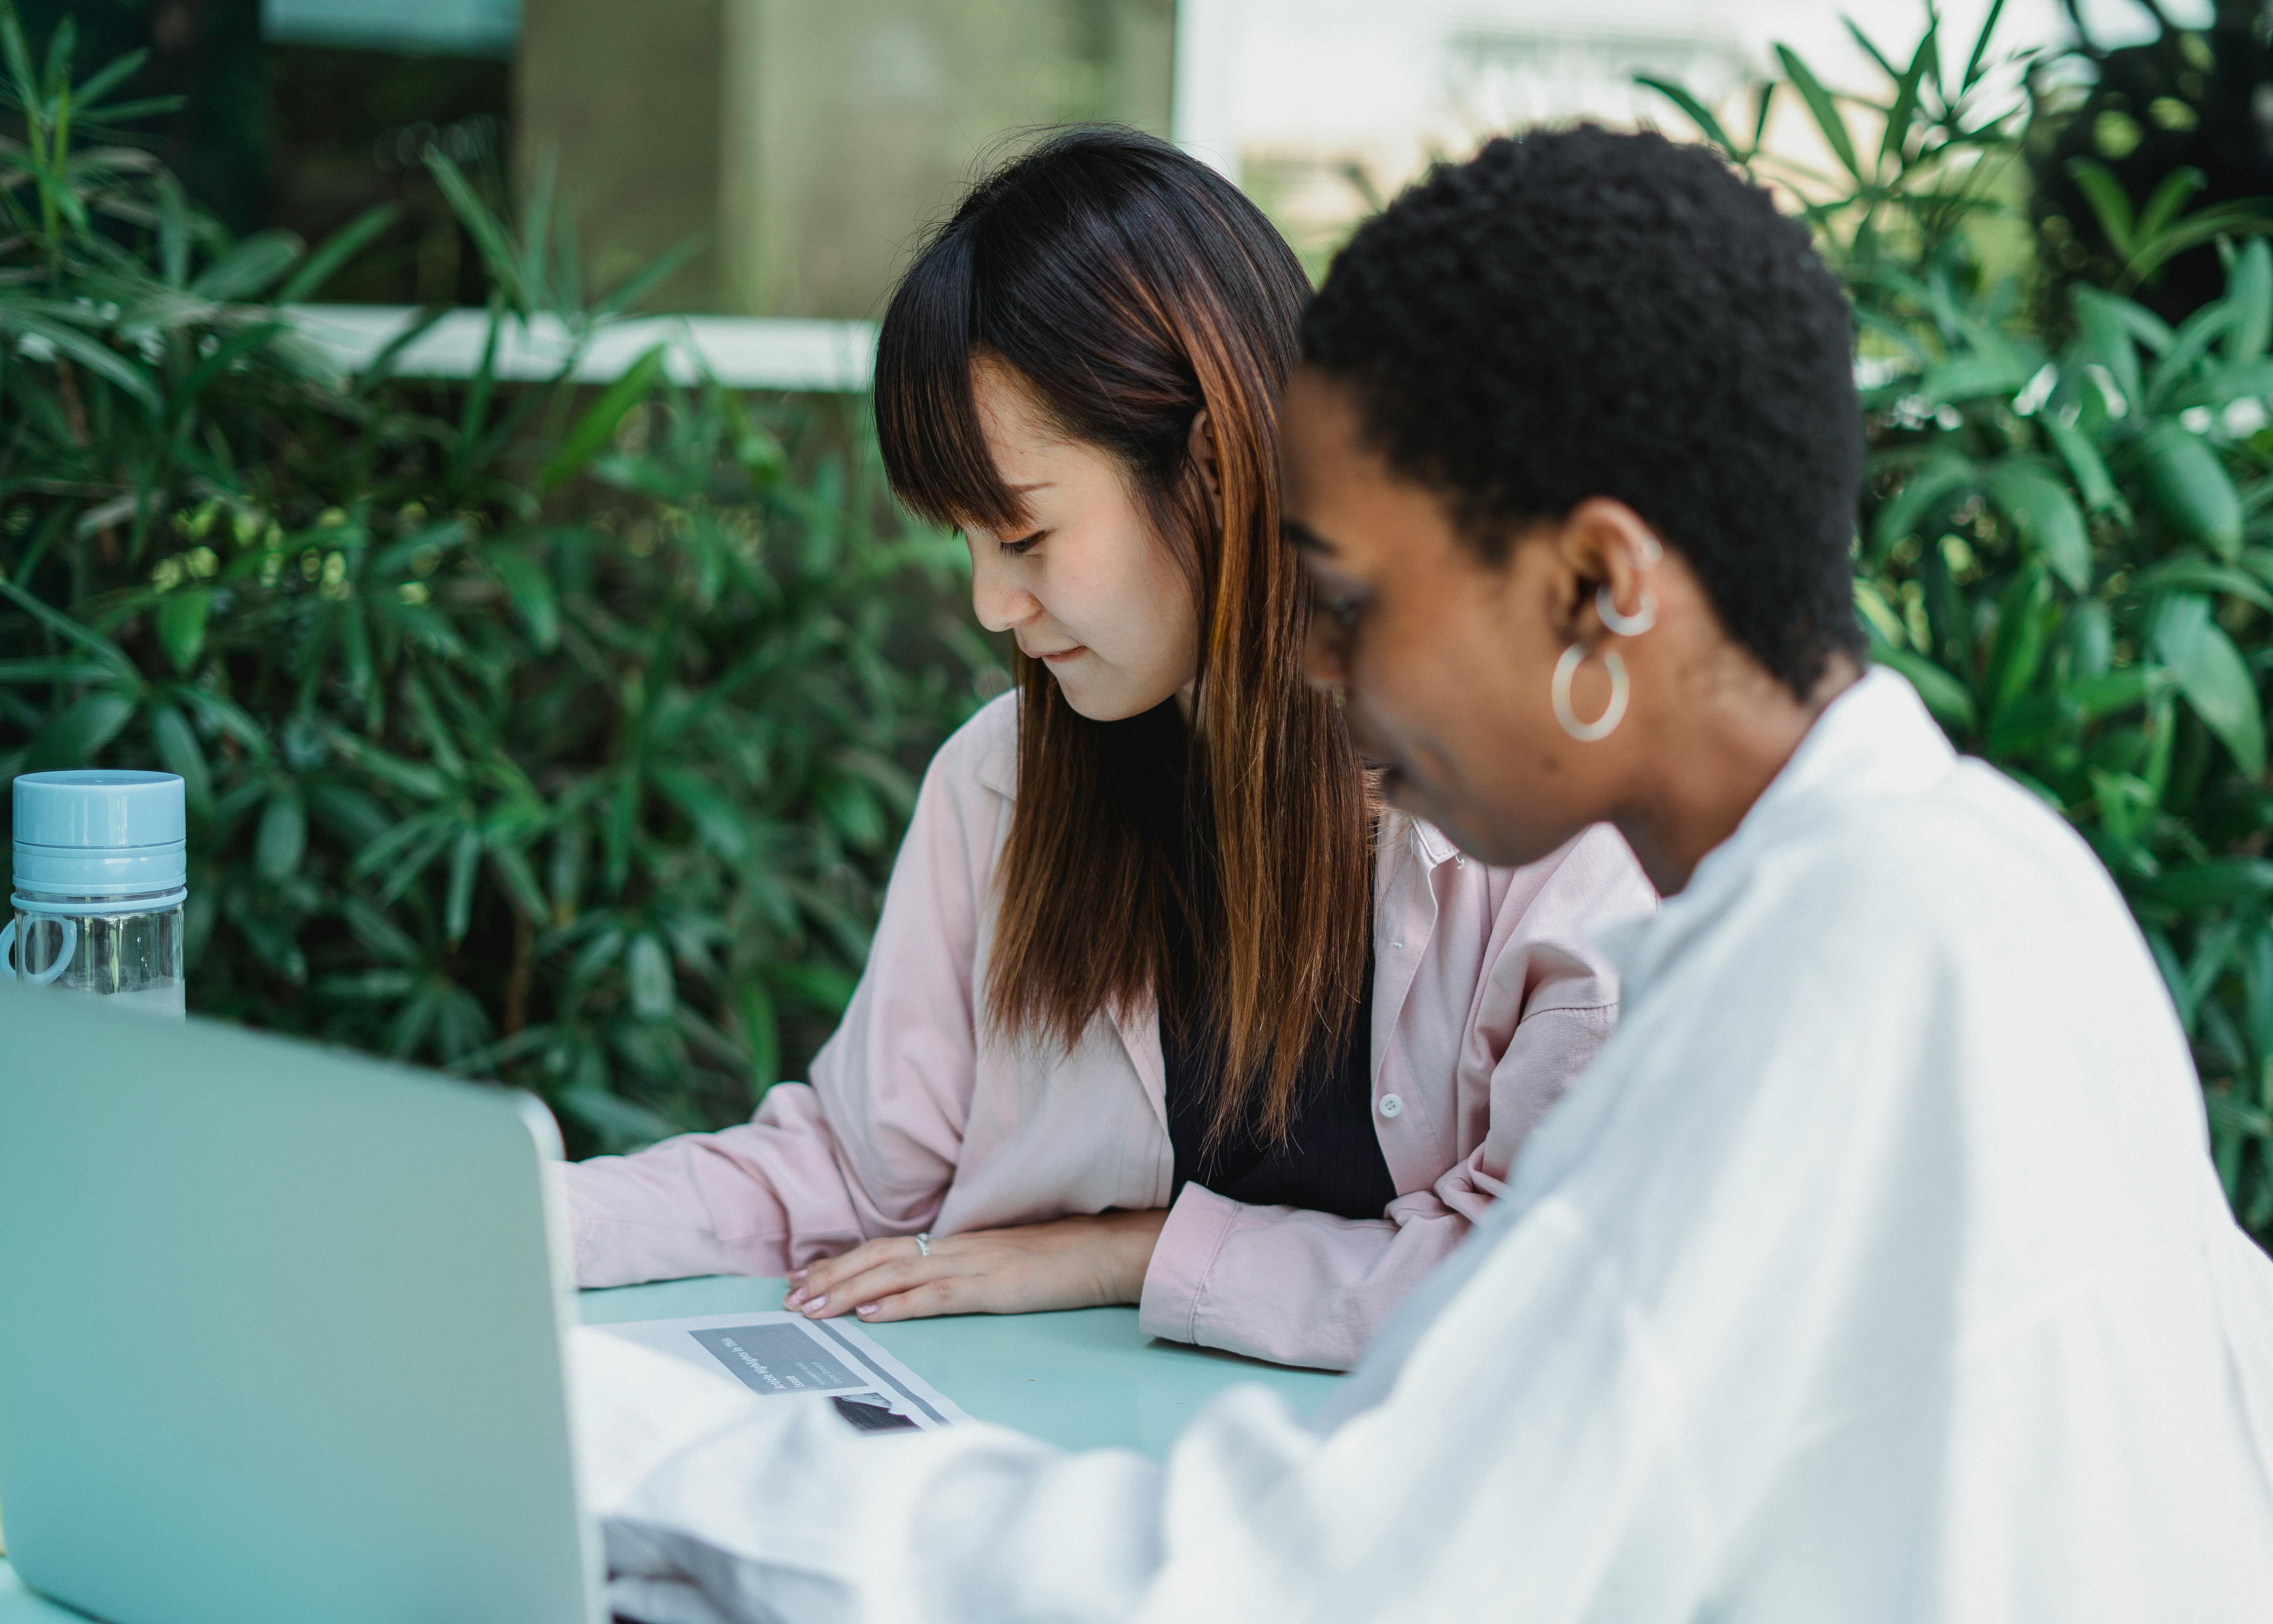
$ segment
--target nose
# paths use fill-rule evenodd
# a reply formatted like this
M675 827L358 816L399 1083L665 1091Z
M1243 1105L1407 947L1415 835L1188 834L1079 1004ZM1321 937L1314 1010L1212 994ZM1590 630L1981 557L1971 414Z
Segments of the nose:
M1015 560L1007 559L993 543L972 537L970 543L972 564L971 588L974 616L985 629L994 633L1013 631L1034 620L1042 612L1039 599L1016 580Z

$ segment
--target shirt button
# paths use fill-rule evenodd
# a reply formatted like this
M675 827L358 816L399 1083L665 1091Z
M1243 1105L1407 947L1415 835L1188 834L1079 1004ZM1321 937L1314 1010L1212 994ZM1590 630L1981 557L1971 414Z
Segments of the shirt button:
M1382 1116L1386 1119L1396 1119L1403 1111L1403 1103L1399 1096L1394 1093L1384 1095L1377 1104Z

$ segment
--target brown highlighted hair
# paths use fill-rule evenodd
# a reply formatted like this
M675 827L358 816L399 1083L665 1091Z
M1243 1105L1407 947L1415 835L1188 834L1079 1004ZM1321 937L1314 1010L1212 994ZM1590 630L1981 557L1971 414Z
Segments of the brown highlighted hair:
M1203 1022L1223 1061L1212 1136L1249 1122L1271 1140L1287 1131L1305 1063L1339 1044L1358 1009L1369 948L1369 820L1365 780L1337 712L1301 673L1307 598L1279 528L1276 400L1294 363L1306 280L1292 252L1258 210L1222 176L1166 143L1128 129L1088 127L1059 133L983 181L924 247L893 296L880 334L874 398L885 465L897 496L932 521L1014 534L1025 519L986 449L971 376L979 361L1008 367L1061 433L1115 458L1157 535L1193 580L1201 647L1190 769L1209 784L1218 883L1202 890ZM1159 797L1132 794L1108 729L1075 713L1044 666L1019 657L1018 786L1000 876L1000 912L984 999L997 1029L1072 1044L1099 1011L1138 1008L1163 985L1176 894L1160 832L1144 826ZM1204 408L1217 476L1213 498L1189 449L1192 424Z

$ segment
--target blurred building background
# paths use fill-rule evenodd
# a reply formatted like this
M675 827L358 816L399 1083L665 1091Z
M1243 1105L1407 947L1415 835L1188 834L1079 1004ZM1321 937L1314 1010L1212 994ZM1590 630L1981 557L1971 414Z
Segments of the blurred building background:
M169 159L237 230L280 224L314 240L382 199L404 211L386 250L324 291L332 301L401 304L477 302L479 269L420 160L437 143L500 200L550 171L595 281L609 283L681 242L698 245L652 303L661 309L736 315L872 318L911 244L991 154L1033 127L1076 119L1115 119L1174 137L1242 181L1315 265L1362 214L1440 154L1459 154L1511 126L1581 117L1683 127L1666 103L1632 84L1637 71L1677 79L1711 99L1733 96L1788 42L1833 81L1868 86L1876 76L1839 11L1813 0L27 0L34 37L68 12L89 42L82 61L148 46L147 87L189 97L167 136ZM2069 32L2059 0L2011 0L1999 34L2007 50L2053 43ZM1916 0L1857 0L1843 15L1891 49L1907 49L1922 23ZM2153 18L2134 0L2089 0L2082 14L2103 43L2153 33ZM1945 10L1945 37L1969 40L1987 0L1960 0ZM2209 0L2179 0L2166 8L2182 26Z

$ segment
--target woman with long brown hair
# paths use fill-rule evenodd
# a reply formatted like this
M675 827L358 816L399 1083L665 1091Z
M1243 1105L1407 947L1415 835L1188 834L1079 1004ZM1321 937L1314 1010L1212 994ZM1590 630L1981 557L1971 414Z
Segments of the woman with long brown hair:
M1648 909L1653 895L1622 840L1599 827L1524 869L1470 861L1429 826L1383 807L1330 700L1304 684L1305 587L1279 534L1276 400L1294 363L1306 280L1283 241L1234 186L1166 143L1121 129L1059 134L983 182L922 251L889 305L877 358L877 424L894 489L907 505L967 537L979 620L1017 642L1017 685L959 730L933 761L895 870L866 974L807 1084L776 1085L750 1125L581 1164L570 1174L580 1278L588 1286L696 1273L791 1274L791 1307L870 1319L1135 1302L1146 1331L1293 1363L1347 1366L1402 1291L1455 1246L1499 1190L1519 1142L1590 1058L1615 1018L1615 980L1585 930Z

